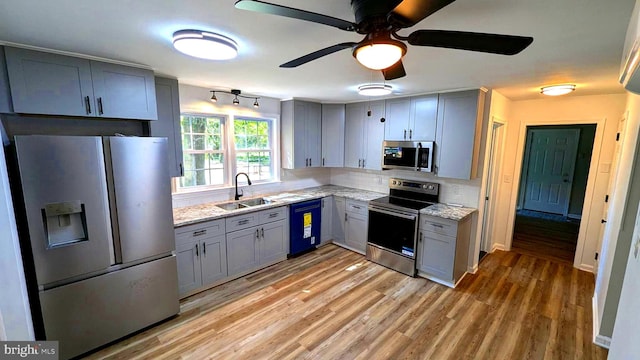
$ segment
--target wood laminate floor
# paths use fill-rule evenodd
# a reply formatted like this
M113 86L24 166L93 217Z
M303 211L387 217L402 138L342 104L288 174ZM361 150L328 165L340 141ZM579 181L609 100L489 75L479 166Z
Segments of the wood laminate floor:
M574 260L580 224L579 222L555 221L533 217L517 215L515 220L513 241L511 250L518 253L561 262L572 265Z
M560 263L511 252L496 251L485 258L476 274L466 276L455 290L421 278L411 278L365 260L363 256L333 245L328 245L301 257L289 260L181 301L180 315L90 355L89 359L490 359L605 359L608 352L592 343L591 296L593 292L593 275Z

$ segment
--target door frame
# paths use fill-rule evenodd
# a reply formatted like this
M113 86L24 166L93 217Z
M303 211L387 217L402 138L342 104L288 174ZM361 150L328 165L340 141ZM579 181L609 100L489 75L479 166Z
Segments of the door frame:
M519 190L522 174L524 152L525 148L527 127L532 126L557 125L572 125L595 124L596 128L591 159L585 192L584 204L590 205L593 201L596 184L596 176L601 154L601 146L603 141L606 119L602 118L598 119L589 119L577 120L573 119L553 120L532 120L520 122L520 125L513 177L511 188L511 196L510 200L505 243L505 250L510 251L512 246L514 231L516 210L517 206ZM592 206L583 206L576 249L573 266L583 270L593 272L593 266L584 264L583 260L584 256L593 256L593 254L583 254L587 235L591 229L597 225L589 223ZM601 225L599 221L597 226Z
M531 127L527 127L526 134L525 145L521 178L523 182L519 187L517 209L525 209L525 198L527 183L529 180L528 168L531 154L531 149L533 146L533 132L537 130L569 130L562 125L563 129L551 129L549 128L543 129ZM567 191L567 196L569 197L562 213L567 218L571 200L571 192L573 188L573 178L575 174L575 164L576 158L573 159L574 164L569 175L570 181ZM575 144L574 143L576 157L582 133L580 128L577 129L570 129L572 130L576 130L578 133Z
M493 116L489 125L490 137L488 142L489 146L487 158L486 175L486 183L482 192L484 195L484 202L482 222L482 229L480 243L480 250L485 251L490 253L494 251L493 242L488 240L494 233L493 224L497 207L497 192L504 155L504 148L506 137L506 122ZM499 138L500 144L497 143Z

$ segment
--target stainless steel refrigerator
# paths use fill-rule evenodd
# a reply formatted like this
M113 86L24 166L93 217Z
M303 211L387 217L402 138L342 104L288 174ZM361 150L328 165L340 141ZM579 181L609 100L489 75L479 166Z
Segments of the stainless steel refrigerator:
M60 136L33 136L14 137L14 163L12 181L16 196L14 200L30 289L30 301L38 338L58 341L61 358L74 357L178 313L179 305L169 170L166 161L167 142L165 138Z

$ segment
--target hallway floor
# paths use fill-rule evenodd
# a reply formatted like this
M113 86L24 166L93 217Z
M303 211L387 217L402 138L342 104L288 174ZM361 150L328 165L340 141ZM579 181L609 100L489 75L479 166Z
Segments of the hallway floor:
M523 215L519 212L516 217L512 247L512 251L517 253L534 256L539 258L556 261L568 264L573 264L576 248L580 223L577 221L557 221L541 213L540 216L529 216L536 215L533 211Z

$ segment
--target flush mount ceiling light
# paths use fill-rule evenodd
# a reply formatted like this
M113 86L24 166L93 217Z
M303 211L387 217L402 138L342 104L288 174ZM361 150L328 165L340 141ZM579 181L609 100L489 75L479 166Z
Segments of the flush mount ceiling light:
M575 90L576 86L577 85L571 84L564 84L560 85L556 85L544 87L541 88L541 93L545 95L552 96L557 96L564 95L570 93Z
M179 51L187 55L203 59L214 60L227 60L237 57L237 43L233 40L225 36L209 32L197 30L180 30L173 33L173 45Z
M405 44L400 41L392 39L387 36L383 37L377 37L360 43L353 49L353 55L361 64L370 69L377 70L385 69L395 64L405 55L407 48Z
M392 88L390 85L382 84L366 84L358 87L358 94L366 96L381 96L390 94L392 92Z
M239 97L241 98L254 99L253 106L253 107L258 108L259 108L260 104L259 106L258 99L261 97L243 95L241 94L241 90L235 89L233 89L229 91L221 90L212 90L210 91L212 94L211 98L210 98L212 102L217 103L218 100L216 96L216 92L229 94L234 95L234 99L232 100L232 104L238 106L239 106L240 102Z

